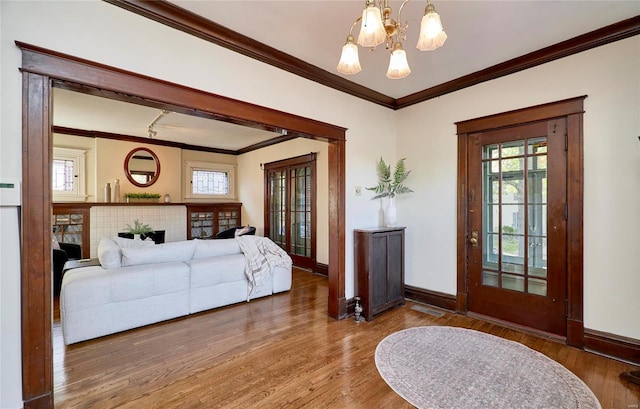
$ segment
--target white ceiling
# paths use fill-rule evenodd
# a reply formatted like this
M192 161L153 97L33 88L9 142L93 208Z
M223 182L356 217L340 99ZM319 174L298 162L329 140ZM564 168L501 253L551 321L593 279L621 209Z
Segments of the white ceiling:
M381 45L372 52L360 47L359 53L362 72L344 78L394 98L399 98L463 76L640 14L640 1L538 1L431 0L440 16L448 38L443 47L435 51L421 52L416 49L420 23L427 0L411 0L404 7L401 20L408 22L407 40L403 43L412 72L406 79L389 80L385 77L390 53ZM174 4L219 24L337 75L336 68L342 48L352 23L361 15L365 0L321 1L302 0L294 1L232 1L168 0ZM395 20L402 1L389 1ZM359 27L354 28L356 38Z
M406 79L392 80L385 78L389 55L383 44L373 51L360 48L361 73L344 78L396 99L443 83L640 14L640 0L624 1L550 1L540 0L484 1L432 0L440 15L448 38L443 47L435 51L420 52L415 47L426 0L411 0L404 6L402 20L408 22L407 39L404 43L412 73ZM349 29L364 7L365 0L321 1L302 0L294 1L237 1L169 0L170 2L219 24L337 75L336 66ZM147 138L147 127L161 111L157 109L110 100L56 88L54 95L54 125L87 130L93 130ZM153 138L213 148L237 150L274 137L279 134L217 121L175 113L163 117L154 128L158 134ZM390 1L395 20L402 1ZM357 37L358 26L353 31Z
M139 137L148 142L148 126L162 113L160 109L113 100L58 88L54 88L53 107L53 124L57 126L84 130L105 132L129 136ZM157 133L151 138L161 140L213 148L235 151L269 139L281 136L281 134L230 123L172 112L161 117L152 128Z

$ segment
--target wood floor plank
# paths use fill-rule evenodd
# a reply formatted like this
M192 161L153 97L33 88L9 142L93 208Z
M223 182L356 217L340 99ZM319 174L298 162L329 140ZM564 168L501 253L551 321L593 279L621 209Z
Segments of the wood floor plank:
M204 408L412 408L380 378L374 362L375 348L384 337L402 329L419 326L442 325L470 328L519 342L554 359L584 380L601 402L604 409L622 409L637 408L640 401L640 387L619 378L621 372L639 368L567 346L557 341L485 320L448 312L438 317L411 309L412 302L382 314L370 322L357 323L350 319L336 321L326 316L328 292L326 278L295 269L293 289L289 292L213 310L64 347L60 327L58 306L54 303L54 397L56 408L113 408L124 409L157 408L181 409Z

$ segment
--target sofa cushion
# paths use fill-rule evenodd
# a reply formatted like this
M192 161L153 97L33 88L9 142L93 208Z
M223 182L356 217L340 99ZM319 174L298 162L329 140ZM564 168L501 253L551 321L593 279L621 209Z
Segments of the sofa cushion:
M152 239L148 238L144 240L139 240L120 237L114 235L113 239L120 248L143 248L150 247L155 245L155 243Z
M121 260L122 256L120 247L112 240L106 237L102 237L99 242L97 250L98 254L98 258L100 263L102 267L106 269L119 268L121 265Z
M215 240L194 240L196 244L195 252L192 259L198 259L212 257L235 254L242 254L240 247L235 239L219 239Z
M190 268L191 276L190 288L198 288L233 282L246 281L244 272L245 266L245 259L243 254L234 254L215 257L189 260L185 262Z
M122 266L127 266L160 263L174 261L184 261L189 260L193 257L196 245L195 241L181 241L175 242L165 243L146 248L122 248Z

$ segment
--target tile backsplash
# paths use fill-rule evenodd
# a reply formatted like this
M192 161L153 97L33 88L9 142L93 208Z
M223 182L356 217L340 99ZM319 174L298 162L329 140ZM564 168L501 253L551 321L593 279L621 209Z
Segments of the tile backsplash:
M90 250L92 259L97 257L97 247L101 237L112 237L121 232L125 232L127 224L132 224L137 219L144 224L148 224L153 230L165 230L165 242L170 242L186 240L187 236L186 228L187 218L186 206L93 206L90 210Z

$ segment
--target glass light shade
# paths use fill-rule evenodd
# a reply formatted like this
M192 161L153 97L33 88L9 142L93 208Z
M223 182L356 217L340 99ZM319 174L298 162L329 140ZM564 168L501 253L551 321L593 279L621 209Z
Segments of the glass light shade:
M421 23L421 28L418 42L416 46L419 50L424 51L434 50L442 46L446 40L447 36L443 29L439 15L433 9L428 11L423 17Z
M361 66L359 61L358 50L357 46L352 41L348 41L343 47L341 57L337 69L340 73L348 75L355 74L361 71Z
M411 72L407 61L406 52L402 48L401 43L396 43L393 51L391 54L389 66L387 71L386 76L391 79L400 79L408 76Z
M386 38L386 32L382 22L380 8L370 5L363 10L361 26L357 41L358 44L364 47L370 47L372 48L385 42Z

